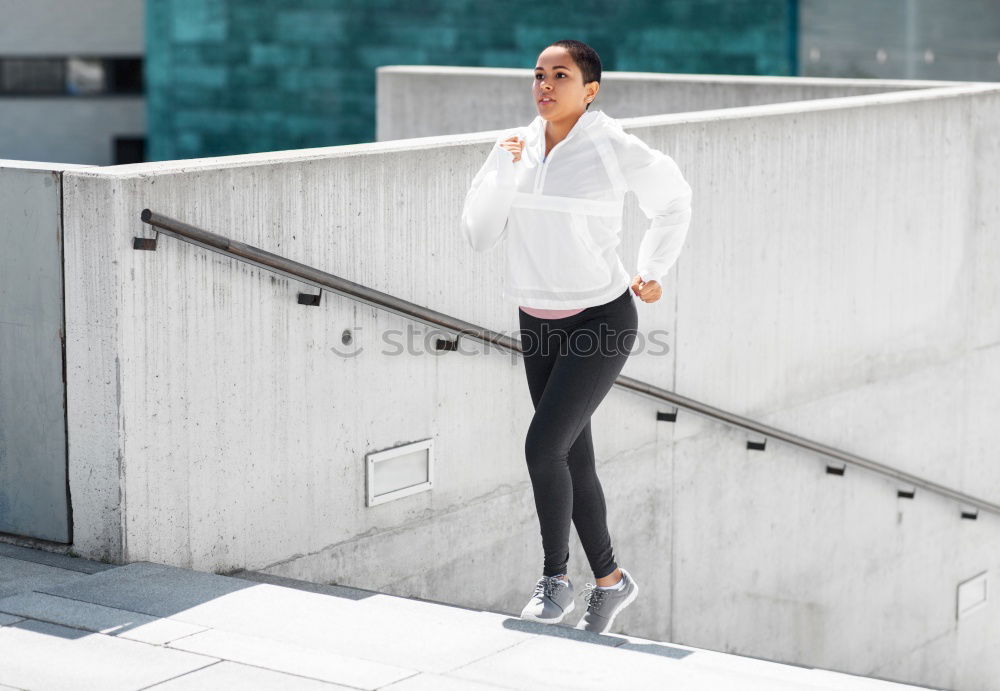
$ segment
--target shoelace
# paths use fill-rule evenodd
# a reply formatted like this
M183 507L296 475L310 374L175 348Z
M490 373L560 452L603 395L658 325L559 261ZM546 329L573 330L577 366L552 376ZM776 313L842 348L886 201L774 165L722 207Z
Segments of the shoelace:
M554 593L556 588L561 587L560 584L561 579L556 576L549 577L543 576L538 581L535 588L535 595L540 597L547 596L551 597Z
M596 583L587 583L583 593L583 597L588 605L588 609L596 610L600 607L604 597L608 591L597 588Z

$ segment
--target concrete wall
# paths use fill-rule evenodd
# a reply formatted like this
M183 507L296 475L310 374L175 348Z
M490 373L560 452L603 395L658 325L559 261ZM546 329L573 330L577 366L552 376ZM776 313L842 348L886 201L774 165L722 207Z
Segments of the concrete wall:
M117 94L113 95L18 96L0 95L0 158L96 165L108 165L114 162L114 137L119 136L144 136L146 132L145 96ZM69 3L59 0L0 0L0 47L0 57L33 56L55 57L64 56L141 57L144 52L144 0L79 0Z
M542 547L522 453L531 408L520 362L500 353L387 354L382 338L411 324L402 318L326 293L319 308L296 305L298 283L162 236L156 253L132 250L133 235L153 235L138 219L145 207L496 330L514 330L517 317L501 301L502 253L474 254L456 229L464 193L495 137L484 132L342 147L97 169L64 175L70 482L76 504L75 549L89 557L161 562L214 571L244 568L518 613L540 572ZM641 330L667 329L670 351L634 353L623 373L998 502L1000 477L990 454L997 444L995 380L1000 363L1000 282L992 268L1000 255L996 157L1000 151L1000 87L965 86L629 120L627 128L673 156L696 191L694 219L684 255L666 280L664 300L639 306ZM992 651L1000 637L996 603L956 620L956 584L985 570L994 584L1000 572L997 516L962 521L957 504L918 490L915 500L896 499L896 483L850 467L844 477L824 474L824 460L770 440L765 452L746 450L746 434L680 412L677 424L654 421L659 405L615 389L594 417L595 441L616 555L644 585L644 607L628 609L616 623L615 631L811 665L962 689L986 689L1000 671ZM364 453L427 437L436 440L435 490L373 507L364 506ZM632 267L645 221L630 195L626 204L623 258ZM574 536L569 574L581 585L592 577ZM364 349L356 358L337 355L347 329Z
M533 69L392 65L377 69L377 141L506 128L531 121L538 113L531 94ZM604 70L600 90L591 107L619 118L697 111L890 92L952 85L952 82L817 78L797 78L704 74L629 72Z
M144 136L146 130L145 99L137 96L116 95L97 97L78 96L56 97L17 97L0 99L0 119L4 124L0 137L0 158L49 161L56 160L79 164L108 165L114 162L114 138L120 136Z
M70 3L60 0L0 0L0 16L13 20L0 23L0 53L7 55L141 55L144 50L143 20L145 4L144 0L80 0Z
M68 500L65 394L63 363L64 320L63 315L61 173L67 166L0 160L0 350L0 533L10 533L64 543L71 542L71 518Z
M1000 257L1000 206L991 191L1000 184L1000 93L995 86L978 93L960 88L762 107L758 116L712 114L712 126L695 113L673 138L656 138L651 129L636 132L675 153L683 169L695 172L695 215L688 243L666 292L676 300L676 371L658 380L680 393L978 495L1000 499L1000 475L991 451L1000 440L994 420L1000 399L991 383L1000 375L1000 287L993 268ZM894 497L897 485L851 469L840 479L788 448L762 454L744 449L744 436L681 413L672 442L673 512L672 640L955 688L988 689L1000 671L984 651L1000 642L999 617L988 609L956 622L955 584L984 570L997 582L996 516L960 521L956 507L917 490L915 502Z

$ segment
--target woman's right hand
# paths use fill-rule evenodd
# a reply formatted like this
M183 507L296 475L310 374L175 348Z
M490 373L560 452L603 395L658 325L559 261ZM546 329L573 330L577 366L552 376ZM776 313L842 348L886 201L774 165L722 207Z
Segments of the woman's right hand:
M500 142L499 146L511 152L514 156L514 162L520 161L521 154L524 144L524 140L515 135Z

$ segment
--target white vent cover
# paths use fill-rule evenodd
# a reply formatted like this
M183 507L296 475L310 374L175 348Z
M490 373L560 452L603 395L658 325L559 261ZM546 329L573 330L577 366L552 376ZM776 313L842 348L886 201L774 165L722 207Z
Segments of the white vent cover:
M987 571L958 584L957 592L957 609L956 616L957 620L964 617L986 605L988 600L988 590Z
M385 450L366 454L366 473L367 505L372 506L431 489L433 482L433 439L431 438Z

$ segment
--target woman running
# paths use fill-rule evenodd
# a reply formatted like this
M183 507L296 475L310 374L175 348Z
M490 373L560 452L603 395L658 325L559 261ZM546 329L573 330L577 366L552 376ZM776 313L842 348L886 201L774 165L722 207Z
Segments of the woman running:
M588 111L600 88L601 62L593 48L577 40L561 40L547 46L538 57L531 92L539 115L526 127L504 131L472 182L462 211L462 232L475 250L486 251L503 239L506 251L505 300L518 307L523 362L534 410L525 441L525 455L541 531L544 571L520 617L546 623L559 623L574 607L573 585L568 575L570 521L575 526L596 582L587 584L584 596L588 606L575 628L607 633L616 615L636 598L638 586L631 574L617 564L608 529L605 499L597 474L590 420L627 362L637 334L638 316L633 296L649 303L661 298L660 280L680 255L691 217L691 189L672 158L625 131L616 121L599 110ZM639 245L637 274L630 278L618 254L624 195L632 189L651 224Z

